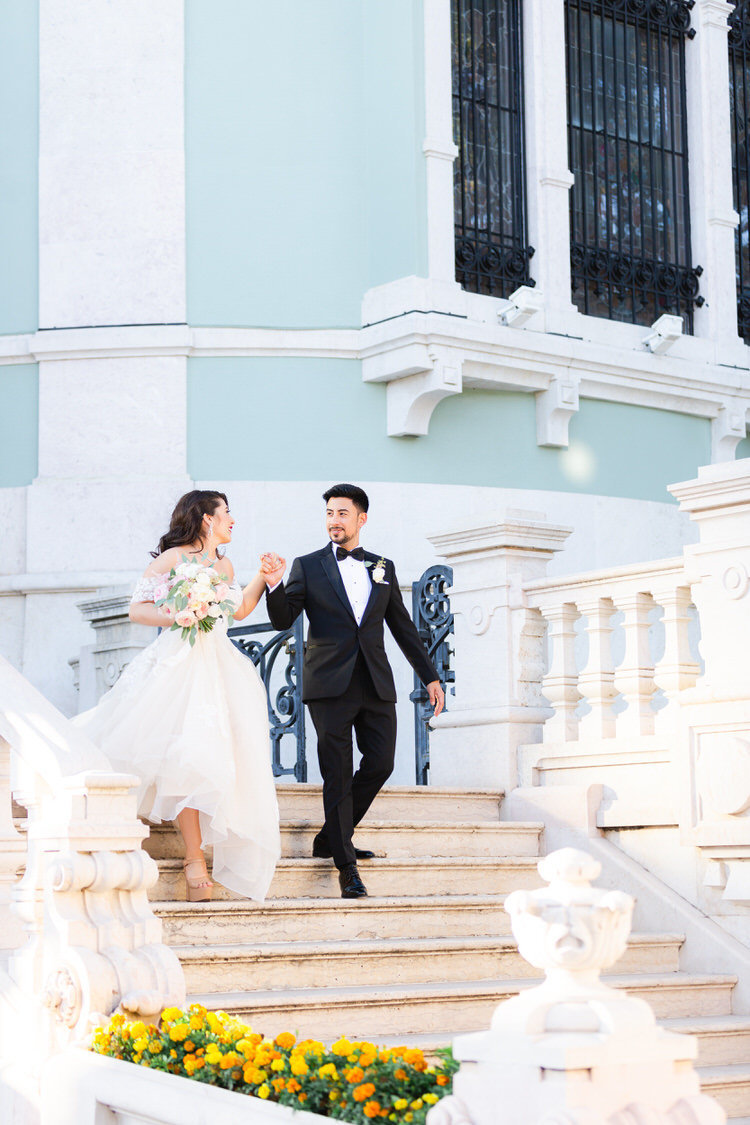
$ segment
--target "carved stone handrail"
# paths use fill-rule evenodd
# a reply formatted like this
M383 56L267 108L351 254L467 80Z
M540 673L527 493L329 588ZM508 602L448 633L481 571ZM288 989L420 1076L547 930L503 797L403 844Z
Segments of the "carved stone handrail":
M24 940L15 941L0 995L1 1051L5 1063L17 1052L14 1071L26 1099L36 1100L40 1070L48 1057L85 1035L91 1018L104 1019L117 1008L152 1019L166 1006L184 1002L184 975L175 953L161 942L161 922L154 914L146 894L159 877L156 863L141 847L148 830L137 817L137 776L113 773L101 751L0 656L0 932L12 932L16 917L23 922ZM12 1095L0 1080L0 1117L13 1119L7 1101ZM25 833L15 828L12 803L26 807ZM16 872L23 865L26 869L19 882Z

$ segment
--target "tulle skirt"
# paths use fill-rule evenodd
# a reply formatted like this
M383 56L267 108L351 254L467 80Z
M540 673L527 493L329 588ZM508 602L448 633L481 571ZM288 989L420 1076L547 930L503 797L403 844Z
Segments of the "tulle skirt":
M257 901L265 899L280 853L279 815L271 762L266 692L253 664L234 647L221 620L210 633L199 635L193 648L175 631L164 631L127 666L119 680L97 705L74 720L106 755L114 770L135 773L140 777L139 814L153 822L172 821L185 807L199 809L203 842L213 846L213 877L230 890Z

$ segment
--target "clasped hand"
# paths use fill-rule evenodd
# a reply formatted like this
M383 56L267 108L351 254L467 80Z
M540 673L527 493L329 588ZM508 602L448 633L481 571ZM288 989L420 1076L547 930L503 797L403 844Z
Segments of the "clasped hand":
M272 552L266 552L261 557L261 565L260 572L269 588L271 588L278 584L282 579L286 568L286 560Z

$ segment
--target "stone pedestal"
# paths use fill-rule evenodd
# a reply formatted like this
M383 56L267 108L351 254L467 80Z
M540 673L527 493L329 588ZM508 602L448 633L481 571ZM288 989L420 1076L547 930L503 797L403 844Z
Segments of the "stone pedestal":
M600 891L589 884L600 872L600 864L585 852L564 848L539 861L539 871L550 887L532 892L516 891L505 902L522 956L547 973L545 982L497 1006L489 1031L454 1039L454 1053L462 1064L454 1080L454 1093L430 1110L427 1125L534 1125L538 1122L583 1125L658 1123L723 1125L725 1115L716 1101L700 1093L699 1078L692 1065L697 1053L697 1040L660 1029L647 1002L602 984L599 972L613 965L625 950L630 930L634 899L618 891Z
M541 724L553 714L539 692L544 669L544 622L539 612L528 608L523 584L545 575L548 562L556 551L562 550L571 529L547 523L540 513L508 510L494 523L429 538L436 550L453 568L454 578L450 596L455 622L455 655L456 693L449 710L434 721L430 744L430 781L434 785L512 789L517 784L516 751L519 745L541 739Z
M94 706L105 692L115 684L127 664L155 638L156 629L131 622L128 615L131 593L129 588L122 587L100 591L97 597L78 604L83 617L90 622L96 633L96 642L81 649L78 661L71 661L79 692L79 712Z

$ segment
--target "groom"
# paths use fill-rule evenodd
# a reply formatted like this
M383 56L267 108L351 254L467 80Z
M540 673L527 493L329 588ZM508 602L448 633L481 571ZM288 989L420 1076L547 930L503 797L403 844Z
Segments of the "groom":
M367 520L369 499L361 487L342 483L326 490L326 528L331 542L322 549L294 560L286 587L282 583L286 562L274 556L270 568L266 565L266 601L270 621L277 630L288 629L303 609L310 621L303 667L303 695L316 729L326 823L313 841L313 857L332 858L338 869L342 898L356 898L368 895L355 861L372 858L374 853L353 847L352 832L393 770L396 736L396 694L393 676L384 648L384 621L427 690L436 717L444 706L444 695L437 674L403 602L392 561L361 549L358 537ZM363 759L353 776L353 730Z

